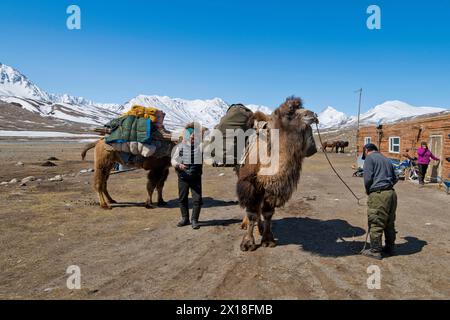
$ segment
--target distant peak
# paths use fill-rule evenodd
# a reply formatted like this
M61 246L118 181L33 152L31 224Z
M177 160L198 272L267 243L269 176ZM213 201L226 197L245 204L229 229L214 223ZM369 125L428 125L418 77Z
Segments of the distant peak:
M326 107L323 111L325 112L330 111L338 111L336 109L331 106Z

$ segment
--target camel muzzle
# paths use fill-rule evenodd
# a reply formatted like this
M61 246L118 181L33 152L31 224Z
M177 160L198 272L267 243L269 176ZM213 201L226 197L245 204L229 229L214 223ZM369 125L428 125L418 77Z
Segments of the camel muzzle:
M311 112L311 114L309 114L303 117L303 121L307 124L310 125L316 123L314 124L318 124L319 122L317 114Z

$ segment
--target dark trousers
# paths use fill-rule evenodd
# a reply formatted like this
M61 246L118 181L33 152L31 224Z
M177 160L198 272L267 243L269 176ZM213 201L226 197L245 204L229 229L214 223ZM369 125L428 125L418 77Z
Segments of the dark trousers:
M188 204L189 190L191 190L193 204L192 221L198 221L199 216L202 204L202 179L201 175L196 175L194 176L188 176L178 177L179 198L179 202L182 218L189 218L189 211Z
M428 164L418 164L419 174L419 182L420 184L424 184L424 178L425 178L428 167Z

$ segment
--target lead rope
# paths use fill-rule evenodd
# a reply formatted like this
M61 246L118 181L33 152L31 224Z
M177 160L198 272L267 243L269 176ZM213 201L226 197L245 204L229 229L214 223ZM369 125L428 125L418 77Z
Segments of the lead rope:
M342 178L334 167L329 158L326 151L325 150L324 154L331 168L340 180L346 187L355 198L357 201L358 206L362 206L362 204L360 204L360 200L363 198L359 198ZM316 127L320 143L323 147L323 144L319 128L318 123L316 123ZM367 245L368 235L369 237L370 226L366 234L366 237L363 249L362 248L361 252L365 250Z

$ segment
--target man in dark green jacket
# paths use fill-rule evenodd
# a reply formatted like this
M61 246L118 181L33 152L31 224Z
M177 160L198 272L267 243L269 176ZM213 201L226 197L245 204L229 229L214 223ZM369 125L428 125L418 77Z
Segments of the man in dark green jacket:
M398 180L391 161L378 152L378 148L373 144L367 144L364 148L363 160L365 160L363 169L364 171L364 181L366 192L368 195L368 219L371 248L363 251L362 254L369 257L377 259L382 259L382 253L389 255L393 255L396 236L395 224L397 203L397 196L394 187ZM382 238L384 232L385 238L385 247L382 249Z

